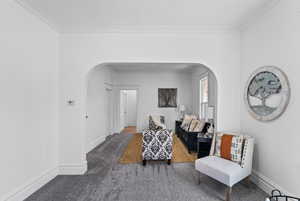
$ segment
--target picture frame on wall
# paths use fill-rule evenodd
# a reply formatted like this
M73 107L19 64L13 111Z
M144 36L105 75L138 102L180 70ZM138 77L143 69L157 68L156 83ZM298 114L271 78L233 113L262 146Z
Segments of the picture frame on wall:
M158 107L161 108L177 108L177 88L159 88L158 91Z

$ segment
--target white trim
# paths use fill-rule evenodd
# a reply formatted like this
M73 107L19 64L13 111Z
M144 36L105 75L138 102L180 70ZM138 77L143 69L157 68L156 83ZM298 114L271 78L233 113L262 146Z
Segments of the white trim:
M86 153L90 152L92 150L96 147L103 142L104 142L105 138L105 136L101 136L99 137L95 140L94 141L89 143L89 145L87 145L86 149Z
M285 195L293 196L293 194L292 194L285 189L281 186L277 184L269 178L265 176L261 173L255 170L253 170L252 173L250 180L254 183L260 188L268 194L270 195L272 190L277 189L279 190Z
M239 29L241 32L245 31L254 24L258 21L263 17L265 16L274 8L279 4L281 0L271 0L267 2L262 7L256 10L249 16L245 19L240 21Z
M44 17L43 16L40 12L30 6L26 1L18 0L14 0L15 2L29 13L36 17L37 18L43 23L47 25L51 30L57 33L60 33L58 28L54 24Z
M116 102L115 101L116 115L116 125L117 131L115 132L119 133L122 131L123 127L121 127L120 122L120 94L121 90L136 90L136 128L137 132L141 130L140 126L141 126L139 122L138 123L139 117L139 112L138 114L139 109L140 99L140 85L132 85L120 84L118 85L114 85L114 86L116 90L115 98Z
M114 25L107 27L103 27L95 29L89 30L79 30L65 29L59 28L58 24L54 22L43 16L41 12L35 8L25 1L21 0L13 0L27 11L49 26L53 30L58 33L65 34L110 34L119 33L124 34L128 33L130 34L135 33L139 33L143 34L147 33L154 34L152 33L165 34L171 33L178 34L188 34L211 33L217 33L237 31L237 27L234 25L225 25L221 24L213 25L196 25L186 26L178 25L180 26L168 25L152 25L154 26L148 25L141 26L133 25Z
M59 175L83 175L87 170L87 163L86 161L82 164L70 164L60 165L59 168Z
M53 30L58 33L65 34L115 34L122 33L120 34L129 33L142 33L151 34L155 33L162 34L167 34L171 33L178 34L188 34L211 33L219 33L237 31L243 31L246 29L263 16L279 4L280 0L271 0L266 3L261 7L252 12L251 14L240 20L240 21L236 26L235 24L229 25L218 24L216 25L196 25L186 26L178 25L180 26L164 25L155 25L151 26L147 25L142 26L118 25L113 25L108 27L104 27L91 30L75 30L59 29L57 25L42 15L41 12L34 8L28 3L22 0L13 0L18 4L50 27Z
M35 177L24 184L18 187L14 190L8 193L2 197L0 199L2 201L17 201L24 200L32 194L38 190L57 176L60 175L80 175L84 174L87 170L87 162L84 162L86 163L75 165L61 165L57 167L53 168L50 169L44 172L40 175L39 176Z
M61 30L62 35L63 34L118 34L188 34L211 33L223 33L235 31L239 31L236 26L228 25L193 25L189 26L181 25L177 26L171 25L140 25L142 26L136 25L111 25L111 26L96 28L97 29L81 30L77 30L65 29Z
M32 179L28 182L23 185L20 186L0 199L0 200L7 201L18 201L26 199L26 198L39 189L58 175L58 168L56 167L46 171L39 176L36 177Z
M137 125L136 121L130 121L132 122L128 121L127 122L127 126L136 126Z

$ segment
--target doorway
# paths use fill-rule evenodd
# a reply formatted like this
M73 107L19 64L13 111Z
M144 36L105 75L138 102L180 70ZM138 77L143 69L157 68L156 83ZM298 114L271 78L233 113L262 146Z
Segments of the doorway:
M111 86L107 85L105 89L106 91L106 96L105 96L107 100L106 101L106 115L107 117L105 125L106 125L107 135L108 136L112 134L113 134L113 99L112 92L113 90Z
M121 131L126 130L134 130L136 129L137 121L137 90L120 90L120 126Z

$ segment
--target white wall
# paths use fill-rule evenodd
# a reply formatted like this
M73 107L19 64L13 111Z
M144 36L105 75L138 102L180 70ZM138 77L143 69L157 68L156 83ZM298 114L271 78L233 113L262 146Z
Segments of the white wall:
M256 142L254 159L254 165L255 173L262 177L266 183L290 193L300 196L300 168L299 145L300 139L298 123L299 123L299 114L300 108L299 104L300 94L300 81L299 77L300 71L300 62L299 58L300 46L300 0L282 0L273 8L263 16L252 23L242 34L242 78L241 87L243 88L249 76L256 68L267 65L272 65L280 67L287 75L289 79L291 87L291 99L286 111L280 118L272 122L264 123L254 120L248 113L243 104L241 112L241 123L243 131L256 137Z
M177 113L176 108L158 108L158 88L178 88L178 100L177 98L178 104L184 104L190 112L192 107L191 102L192 98L191 91L191 76L190 74L175 72L176 71L163 72L147 70L145 71L117 71L113 73L114 84L119 87L124 86L136 86L138 89L138 97L137 130L140 131L148 127L149 124L148 117L151 114L157 114L165 116L165 122L168 128L174 129L175 125L175 121L177 117Z
M177 34L154 33L148 34L127 33L107 34L63 34L60 38L61 74L60 99L60 165L67 167L71 167L74 172L80 173L84 172L86 165L84 144L85 134L85 112L86 90L85 77L88 71L95 66L101 63L108 62L161 62L202 63L210 68L216 75L218 82L218 128L222 130L240 130L240 105L241 101L240 88L240 36L238 32L232 31L208 31L203 33ZM76 104L72 107L66 106L66 102L69 98L76 100Z
M32 192L42 185L57 174L58 154L57 138L58 128L58 95L58 35L47 26L34 16L29 13L13 1L9 0L1 0L0 3L0 64L1 68L0 77L0 89L1 93L0 106L1 135L0 146L1 163L0 180L0 200L22 200Z
M88 108L86 108L87 86L86 77L89 70L100 63L107 62L189 62L202 63L212 69L218 79L218 130L242 130L256 137L255 158L254 165L255 171L267 181L299 196L299 175L300 163L298 155L299 137L297 130L298 107L296 103L299 96L298 88L299 60L296 56L299 52L299 12L300 8L298 0L282 1L267 14L253 24L243 32L241 47L239 33L233 31L207 32L192 34L167 34L163 33L141 34L65 34L60 36L60 76L58 81L58 36L43 23L11 0L1 0L0 5L0 26L1 80L1 119L2 123L1 132L5 137L1 141L0 147L2 156L0 191L1 199L10 196L21 199L29 192L56 175L58 143L57 134L58 125L57 104L57 89L60 88L59 105L59 163L62 173L83 173L86 168L86 124L85 115ZM252 119L244 107L239 107L242 102L241 90L251 72L261 65L275 65L281 67L289 77L292 89L292 95L290 105L280 119L269 123L261 123ZM75 100L75 106L69 106L65 103L70 99ZM240 49L242 53L242 69L240 65Z
M110 134L109 121L110 121L109 116L110 104L112 104L109 99L108 93L112 93L112 89L111 70L107 67L99 66L90 71L87 80L88 84L87 85L87 112L88 118L86 121L87 125L86 129L86 152L89 152L105 139L106 136Z

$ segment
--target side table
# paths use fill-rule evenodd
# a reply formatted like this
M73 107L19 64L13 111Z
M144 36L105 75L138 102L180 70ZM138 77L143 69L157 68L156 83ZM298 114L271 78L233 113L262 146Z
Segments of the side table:
M212 142L212 138L205 137L202 135L198 135L197 140L197 158L200 158L208 156L210 152Z
M178 127L179 128L181 126L182 122L181 120L176 120L175 123L175 134L179 137Z

